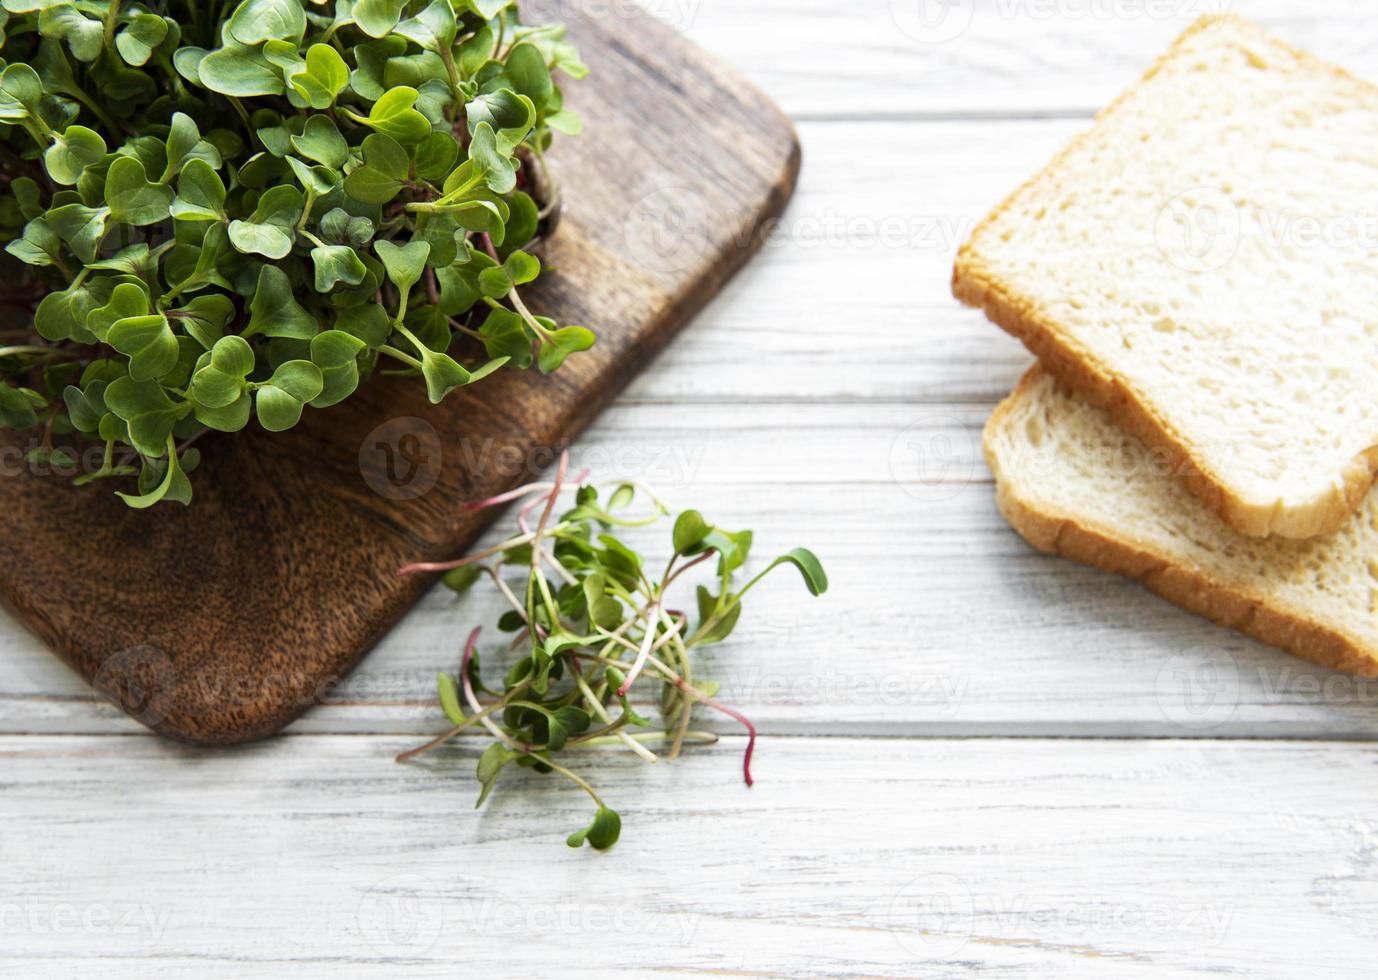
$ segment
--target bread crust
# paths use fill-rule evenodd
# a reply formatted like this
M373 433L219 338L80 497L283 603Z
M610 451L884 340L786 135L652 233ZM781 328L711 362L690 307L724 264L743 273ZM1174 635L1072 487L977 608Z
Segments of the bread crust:
M1200 568L1184 565L1155 549L1152 543L1120 530L1071 515L1052 512L1023 496L1018 483L1004 476L996 442L1027 390L1040 379L1040 369L1036 366L1022 379L1012 395L996 409L985 429L984 452L997 483L997 502L1002 515L1023 538L1040 551L1138 581L1159 596L1188 611L1321 666L1362 677L1378 678L1378 652L1358 639L1308 617L1304 612L1284 607L1236 583L1222 580Z
M1127 383L1106 369L1093 355L1032 304L1006 290L980 253L980 241L1009 211L1058 171L1061 165L1095 136L1094 128L1074 139L1050 164L1015 191L980 224L959 251L954 268L952 294L964 304L983 310L992 322L1020 340L1067 387L1109 414L1125 429L1153 449L1166 455L1183 484L1235 530L1249 537L1279 536L1302 541L1337 531L1363 501L1378 479L1378 441L1350 462L1327 492L1305 503L1288 507L1281 500L1265 503L1248 500L1234 493L1219 472ZM1098 122L1113 114L1138 88L1156 76L1193 36L1226 23L1234 24L1283 49L1303 63L1370 90L1378 102L1378 89L1341 69L1283 43L1240 17L1222 15L1203 17L1187 30L1134 87L1097 115Z

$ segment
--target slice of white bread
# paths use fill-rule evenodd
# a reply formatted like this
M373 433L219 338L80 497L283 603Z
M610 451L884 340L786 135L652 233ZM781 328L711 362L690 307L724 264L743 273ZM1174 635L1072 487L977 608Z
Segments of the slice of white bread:
M1189 31L1136 88L1103 113L1094 126L980 225L957 259L953 292L1022 340L1055 374L1147 443L1171 454L1189 488L1241 534L1302 539L1335 531L1365 498L1378 470L1378 150L1378 90L1279 42L1243 20L1229 17L1204 19Z
M1378 676L1378 490L1332 535L1306 542L1245 537L1228 527L1165 468L1165 458L1119 428L1105 412L1064 391L1044 369L1035 366L992 417L985 433L986 456L997 480L999 508L1016 530L1038 549L1134 578L1177 605L1319 664L1359 675Z

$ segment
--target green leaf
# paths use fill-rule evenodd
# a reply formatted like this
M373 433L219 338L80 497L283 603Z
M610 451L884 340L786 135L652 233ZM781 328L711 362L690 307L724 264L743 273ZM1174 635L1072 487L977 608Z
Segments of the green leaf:
M541 264L537 258L523 251L518 250L511 253L504 262L504 268L514 286L520 286L534 281L539 277L541 270Z
M410 159L405 149L395 140L385 134L372 134L365 139L361 148L364 165L354 171L345 179L345 192L361 203L379 205L387 203L397 194L410 171Z
M269 381L256 391L256 413L260 423L269 432L279 432L291 429L299 422L305 405L322 394L324 383L320 369L309 361L293 360L279 366Z
M553 331L541 344L538 360L539 369L546 374L552 373L560 368L571 354L589 350L596 342L596 336L586 328L575 326L570 326Z
M212 408L198 403L193 407L196 421L208 428L219 432L234 433L245 429L251 417L254 401L253 395L246 389L240 393L237 399L227 406L220 408Z
M306 74L328 95L324 105L317 105L316 101L310 102L314 109L328 109L335 101L335 96L344 91L349 82L349 66L336 50L328 44L314 44L306 50Z
M314 285L317 292L328 293L342 282L350 286L359 286L367 275L366 267L352 247L345 245L314 247L311 252L315 275Z
M581 117L571 109L563 109L547 116L545 122L548 127L567 136L579 136L583 130L583 123Z
M319 395L311 400L312 407L321 409L331 407L345 400L357 389L360 380L357 358L367 347L363 341L346 332L339 330L330 330L315 336L311 342L311 360L318 368L322 377L322 389Z
M291 132L285 125L274 125L256 129L256 134L267 150L275 157L284 157L290 152L291 148L290 140Z
M232 290L233 286L220 273L221 262L230 251L227 232L224 225L217 223L207 225L200 247L187 246L195 251L195 265L185 280L179 283L177 289L183 292L198 289L213 285Z
M280 72L255 48L230 41L223 48L206 54L195 67L198 82L205 88L223 95L241 98L285 94L285 84Z
M304 73L293 77L293 86L315 109L326 109L333 105L337 97L349 83L349 69L344 60L334 48L327 44L318 43L311 46L306 53Z
M0 383L0 428L22 430L34 427L37 423L36 411L47 406L44 398L36 392L27 388L17 388L5 383Z
M110 208L89 208L79 202L52 209L47 216L48 224L69 246L83 263L93 262L106 232L107 221L110 216Z
M164 180L180 173L185 165L192 160L200 160L217 169L222 163L219 153L211 143L202 140L198 126L192 118L184 113L178 112L173 114L166 143L166 155L167 161Z
M368 165L357 169L347 176L344 183L345 192L352 198L362 204L369 205L384 205L394 199L402 186L402 181L386 176Z
M359 216L352 216L342 208L333 208L323 216L319 226L323 237L328 241L339 244L348 244L357 248L367 245L372 239L374 232L373 223L367 218Z
M43 218L35 218L26 224L21 237L8 243L5 250L14 257L27 264L41 267L54 265L60 260L61 240L59 236Z
M102 343L106 342L108 332L115 323L124 319L148 315L150 311L149 297L145 286L139 281L125 281L117 284L111 291L106 305L91 310L87 317L86 328Z
M480 170L488 187L498 194L509 194L516 187L516 164L510 156L501 152L498 147L497 138L493 129L486 121L479 124L473 136L469 150L470 158Z
M271 259L283 259L291 252L293 241L291 234L280 226L235 220L229 226L229 238L236 249L243 253L259 254Z
M480 795L475 808L481 807L491 792L502 769L515 760L521 757L521 753L508 749L500 742L495 742L482 754L478 763L476 775L482 787Z
M530 366L533 361L532 341L520 316L502 307L491 311L479 330L487 353L491 357L505 357L510 359L514 367L524 370Z
M512 288L512 281L503 267L499 266L482 271L478 278L478 284L483 296L493 299L502 299L510 293Z
M172 60L177 73L197 87L206 88L199 75L199 65L209 53L205 48L190 46L179 48L174 54Z
M506 358L491 362L478 373L470 372L446 354L427 350L422 353L422 373L427 385L428 396L432 404L440 404L455 389L465 387L485 377L506 364Z
M442 576L442 584L459 595L466 594L483 575L483 571L480 566L472 564L458 567L447 572Z
M452 724L457 725L464 724L466 719L461 706L458 684L453 676L447 673L438 674L437 684L439 697L443 711Z
M506 223L503 245L498 249L500 257L506 259L512 253L524 247L532 240L539 230L539 211L533 199L526 193L518 191L512 195L510 203L510 215Z
M236 312L233 302L223 294L212 294L197 297L186 304L182 309L174 311L187 334L197 341L203 348L209 350L220 340Z
M175 439L169 434L166 449L167 457L166 468L160 483L147 494L136 496L120 492L116 493L129 507L140 510L149 508L164 501L180 503L185 506L189 506L193 498L192 487L177 456Z
M752 531L728 532L715 527L710 533L705 543L719 553L719 574L725 576L742 567L749 556L753 541Z
M389 241L380 241L375 244L375 250L384 265L390 280L405 294L420 280L424 272L426 261L430 253L430 244L423 242L411 242L403 246Z
M502 266L484 270L479 275L478 281L479 287L484 295L494 299L505 298L515 286L522 285L533 281L539 277L541 268L539 260L524 251L517 250L511 253Z
M44 154L44 163L49 176L58 184L70 186L75 185L86 167L103 162L107 149L104 139L95 131L79 125L71 125L62 133L53 135L54 141Z
M741 602L736 598L730 596L721 613L717 613L718 601L707 588L700 586L697 591L698 604L700 615L700 628L709 627L696 635L698 644L709 645L723 642L735 630L742 612Z
M505 60L506 73L517 93L526 96L538 110L544 108L549 102L554 92L554 88L544 56L533 43L520 43L510 50Z
M406 52L409 43L401 36L389 35L378 40L370 41L355 46L352 50L357 67L351 74L350 85L354 92L366 100L375 101L383 95L388 87L383 81L388 63Z
M354 20L363 32L374 38L381 38L389 34L398 23L405 5L405 0L358 0L353 7Z
M135 381L151 380L162 377L176 367L179 357L179 345L164 314L155 313L122 319L111 325L106 337L107 343L129 358L130 377Z
M179 179L178 192L170 207L170 214L174 219L196 221L225 221L226 188L220 177L209 163L200 159L193 159L184 166Z
M35 69L26 63L15 63L7 66L0 74L0 120L40 117L41 103L44 93L44 85Z
M605 567L606 571L624 585L635 587L640 577L642 564L640 556L616 538L607 534L601 534L598 539L604 549L597 554Z
M269 40L300 40L305 33L307 24L305 11L298 0L244 0L234 11L226 25L229 35L241 44L251 47Z
M464 231L453 215L446 213L427 212L418 217L413 239L425 242L430 245L431 251L426 264L438 269L452 265L458 259L464 235Z
M536 110L530 98L505 88L479 95L465 106L470 133L476 137L480 126L486 124L499 136L498 144L506 155L527 136L536 122Z
M828 591L829 583L825 570L816 556L808 549L798 548L775 560L762 574L763 576L772 570L786 564L792 565L798 569L803 577L809 592L814 596L820 596Z
M345 110L352 119L392 138L403 144L413 144L423 142L432 131L431 122L414 107L420 92L408 86L396 86L385 93L373 104L367 118Z
M492 19L512 4L512 0L458 0L457 7L462 10L467 9L477 14L485 21Z
M295 226L301 216L305 203L300 191L293 186L279 185L265 191L250 219L246 221L238 220L231 222L229 229L230 241L239 252L259 254L272 259L283 259L290 253L295 240Z
M432 132L415 150L415 166L418 176L431 182L443 182L452 171L459 156L460 146L453 134L445 132Z
M127 423L131 444L144 456L156 458L165 451L174 426L191 412L190 403L174 404L168 397L161 385L151 380L139 381L125 376L111 382L105 393L106 404L115 416Z
M255 368L255 354L249 344L241 337L231 335L221 338L214 346L196 370L188 394L198 405L213 409L227 408L240 400L245 391L248 377Z
M170 187L149 182L142 160L131 156L119 156L112 162L106 177L105 196L110 209L110 217L118 223L142 226L153 224L168 218L174 195Z
M276 266L264 265L260 270L257 286L249 305L250 321L245 331L246 335L262 334L271 338L310 340L318 331L317 321L295 300L292 284L285 272Z
M82 286L48 293L39 304L34 315L34 325L40 336L49 341L56 342L72 339L82 342L95 341L86 328L86 320L92 310L96 308L97 302L88 288Z
M168 22L161 17L154 14L139 13L130 18L115 39L116 49L126 63L135 67L141 67L147 63L154 50L162 44L168 33Z
M349 158L349 147L332 119L327 115L313 114L307 118L302 134L289 137L291 145L301 156L327 167L338 170L344 167Z
M73 56L79 61L89 63L96 60L104 48L104 24L99 20L88 17L73 4L60 1L48 4L39 12L38 27L40 35L65 41ZM0 18L0 42L4 41L3 18Z
M391 321L381 306L371 303L363 306L357 306L341 311L336 326L340 329L360 339L371 349L376 349L385 344L392 330Z
M29 177L17 177L10 183L10 190L25 221L31 221L41 216L44 210L41 200L41 193L36 181Z
M321 166L311 166L293 157L287 157L286 161L295 176L304 189L308 190L320 197L327 195L332 191L339 182L339 174L329 168Z
M620 836L621 826L621 818L616 812L604 806L600 806L592 824L588 827L570 836L566 843L572 848L579 848L586 842L597 850L608 850L616 844Z
M673 528L673 544L677 555L691 556L701 552L704 540L709 534L711 527L698 511L690 510L679 515Z
M457 21L449 0L435 0L415 16L396 25L393 32L406 38L425 48L438 51L442 48L452 46L457 32Z
M90 384L86 390L70 385L63 390L63 399L72 425L78 431L91 434L97 431L101 417L106 413L103 395L107 383L98 381Z

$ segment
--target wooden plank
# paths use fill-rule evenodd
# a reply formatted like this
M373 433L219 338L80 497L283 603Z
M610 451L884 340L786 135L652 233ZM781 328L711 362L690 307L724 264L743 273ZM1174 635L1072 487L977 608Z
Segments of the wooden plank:
M990 209L1043 165L1087 124L1082 120L1036 122L805 124L800 128L805 160L798 194L780 220L771 226L761 254L669 349L654 370L636 381L625 397L633 401L855 401L994 402L1007 393L1028 362L1019 344L950 297L952 264L959 246Z
M585 138L560 147L557 162L565 181L575 187L545 258L552 269L527 298L534 310L557 310L562 321L598 326L603 342L554 380L512 371L432 407L417 381L379 380L351 400L276 438L260 432L203 441L195 507L133 512L108 493L31 479L21 470L0 480L0 530L11 549L0 571L0 594L87 679L135 704L142 690L158 691L157 727L164 733L206 743L231 743L271 734L293 719L322 679L345 673L420 596L426 582L392 575L403 555L437 556L474 540L485 522L456 504L509 489L512 481L496 467L432 466L443 434L461 433L522 457L580 432L752 254L756 225L779 213L793 190L799 153L791 125L757 90L663 26L571 12L570 34L600 71L571 94L571 103L591 122ZM733 215L707 226L691 251L656 251L662 224L672 220L679 194L711 214ZM216 679L256 691L229 708L210 683ZM0 443L8 460L22 457L31 435L11 432ZM537 23L552 13L532 2Z
M976 442L985 406L819 405L643 405L617 407L575 447L575 458L617 478L640 477L661 484L672 503L698 507L725 525L754 527L762 559L801 544L815 548L828 565L834 590L814 601L786 574L764 586L731 642L704 655L703 674L725 682L724 695L770 732L917 735L1137 735L1157 737L1371 737L1378 732L1378 683L1354 681L1311 667L1184 614L1135 585L1034 553L1002 522ZM489 599L458 601L441 589L431 594L347 683L294 730L355 732L430 731L438 728L433 686L436 670L454 669L459 641L471 626L494 622L500 607ZM17 665L0 678L0 731L125 731L12 628L5 634ZM923 452L949 457L948 469L921 469ZM219 684L225 698L243 697L228 682ZM662 542L645 538L648 553L661 553Z
M749 3L693 0L642 0L647 7L756 79L797 119L940 118L953 116L1090 115L1131 85L1169 44L1200 15L1225 11L1254 19L1286 39L1358 71L1368 73L1378 51L1378 25L1366 0L1133 0L855 0L840 8L794 0L753 0ZM923 12L934 31L921 28L918 13Z
M754 790L740 785L738 740L651 768L622 756L582 767L624 816L624 839L608 856L566 849L562 837L588 817L588 800L577 789L527 774L505 775L485 812L473 813L475 746L457 747L423 768L396 766L390 758L408 742L390 738L296 737L229 753L206 754L147 739L0 738L5 835L0 838L0 972L16 976L67 976L91 971L159 980L191 976L404 977L503 976L565 975L579 977L694 976L1219 978L1368 977L1378 944L1374 915L1372 780L1378 749L1347 745L1258 743L947 741L768 739L759 746Z

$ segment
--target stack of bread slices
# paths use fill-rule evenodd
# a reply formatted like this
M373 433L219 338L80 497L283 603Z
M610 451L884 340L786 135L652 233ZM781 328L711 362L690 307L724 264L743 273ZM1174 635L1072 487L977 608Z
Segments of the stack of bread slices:
M1378 676L1378 307L1378 89L1291 48L1237 17L1217 17L1200 21L1086 133L989 217L959 254L954 277L955 295L1022 340L1041 359L991 419L985 441L1004 516L1037 548L1139 579L1174 603L1317 663L1361 675Z

